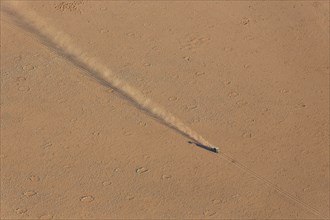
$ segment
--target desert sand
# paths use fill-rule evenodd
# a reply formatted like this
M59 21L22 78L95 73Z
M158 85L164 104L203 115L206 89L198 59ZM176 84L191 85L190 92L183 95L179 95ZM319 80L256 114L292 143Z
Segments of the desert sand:
M110 70L120 81L128 84L169 114L174 115L182 124L207 142L220 148L219 154L196 146L185 133L158 119L119 91L91 77L91 71L80 68L67 57L63 57L33 34L16 25L11 16L1 10L1 219L246 219L329 219L329 1L72 1L18 1L16 9L23 14L34 12L48 25L68 36L74 46ZM1 1L1 7L9 2Z

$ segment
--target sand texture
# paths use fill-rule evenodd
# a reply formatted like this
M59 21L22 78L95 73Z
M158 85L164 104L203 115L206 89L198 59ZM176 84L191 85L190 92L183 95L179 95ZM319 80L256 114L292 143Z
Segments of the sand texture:
M67 1L1 1L1 211L1 219L318 219L329 219L329 1ZM220 153L211 152L213 146L220 147Z

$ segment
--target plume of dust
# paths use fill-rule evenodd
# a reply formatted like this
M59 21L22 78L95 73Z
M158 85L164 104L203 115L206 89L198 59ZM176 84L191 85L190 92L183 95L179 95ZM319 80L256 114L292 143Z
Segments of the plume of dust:
M104 66L95 60L89 57L77 48L75 48L70 40L65 34L58 31L43 22L41 18L21 3L19 4L12 2L1 2L1 10L11 17L16 24L22 28L36 36L42 43L62 56L77 66L85 70L92 77L104 85L114 89L137 107L169 127L200 144L207 146L207 149L217 152L218 148L212 148L210 143L191 129L170 113L158 105L154 103L140 92L115 76L110 69ZM223 158L233 163L234 165L250 174L274 189L290 200L295 202L311 212L312 213L325 219L316 209L296 198L268 180L260 176L245 166L226 154L222 153Z
M106 67L93 58L90 57L79 49L73 46L74 45L67 35L55 29L48 24L47 24L35 13L21 3L7 2L2 4L2 9L15 23L17 25L36 36L42 43L75 65L85 70L92 77L101 83L114 89L122 95L137 107L153 117L162 123L180 133L188 138L193 140L198 143L210 147L210 143L197 133L192 130L177 118L160 106L153 102L139 91L117 77L113 73L110 69Z

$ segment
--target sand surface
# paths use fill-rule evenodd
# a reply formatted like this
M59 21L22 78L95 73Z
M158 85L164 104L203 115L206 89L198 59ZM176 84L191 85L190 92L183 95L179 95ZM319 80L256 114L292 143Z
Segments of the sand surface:
M16 26L5 14L1 13L1 219L164 219L168 218L247 219L310 219L329 218L329 3L325 1L274 1L270 2L246 1L113 2L109 1L20 1L28 6L50 25L70 36L76 46L111 69L117 77L135 87L147 97L162 106L211 143L220 148L220 155L188 143L189 139L154 119L113 90L100 84L70 62L45 46L33 35ZM222 153L234 159L228 162Z

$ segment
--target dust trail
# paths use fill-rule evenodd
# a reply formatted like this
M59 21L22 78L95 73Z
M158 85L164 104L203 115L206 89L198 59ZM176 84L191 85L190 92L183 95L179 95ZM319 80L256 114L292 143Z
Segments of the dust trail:
M16 24L39 38L43 44L52 49L65 58L77 66L87 71L89 75L97 80L104 85L111 87L137 107L167 126L173 129L186 137L195 141L197 146L207 149L211 151L217 152L217 148L210 147L210 143L164 109L154 103L140 92L118 78L112 73L110 69L102 65L95 60L89 57L78 49L73 46L73 44L66 35L54 29L47 24L45 24L39 16L29 10L20 3L19 7L15 4L6 2L2 4L1 10L11 17ZM292 201L298 204L305 209L317 216L326 219L320 212L308 204L293 196L289 193L280 188L275 184L259 175L227 154L221 153L222 158L228 161L235 166L259 180L275 190L283 196ZM24 10L24 14L20 12Z
M89 75L97 80L101 83L114 89L137 107L141 109L162 123L183 135L205 146L205 148L211 151L217 152L217 148L210 147L210 143L201 136L188 127L177 118L160 106L156 104L146 97L139 91L115 76L110 69L101 64L96 60L90 57L79 49L73 46L75 44L70 41L69 37L43 22L43 19L36 14L21 3L20 4L7 2L2 4L2 10L20 27L36 36L45 45L50 48L77 66L87 71Z

